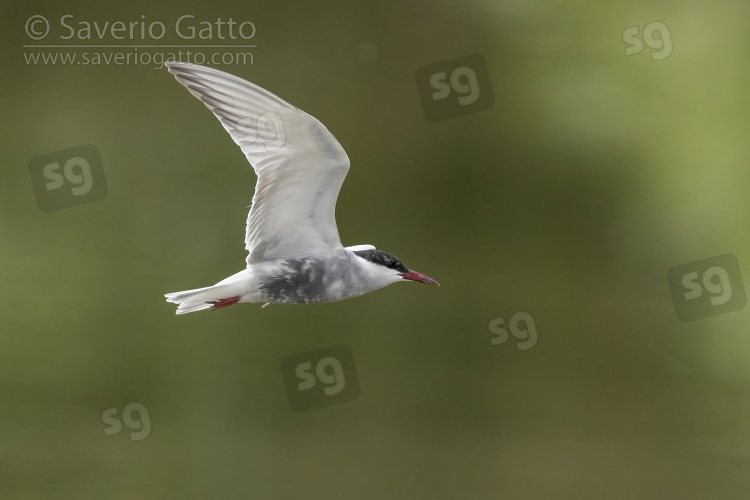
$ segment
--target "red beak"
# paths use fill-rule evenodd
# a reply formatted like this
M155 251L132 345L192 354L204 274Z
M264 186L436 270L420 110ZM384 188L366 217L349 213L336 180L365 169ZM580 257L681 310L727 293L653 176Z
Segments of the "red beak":
M411 271L401 274L403 279L422 283L429 284L439 285L439 283L427 276L422 274L415 271Z

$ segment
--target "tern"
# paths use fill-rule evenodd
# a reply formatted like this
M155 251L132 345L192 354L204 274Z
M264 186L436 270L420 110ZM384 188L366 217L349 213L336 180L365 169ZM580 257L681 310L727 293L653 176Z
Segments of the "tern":
M394 256L370 244L342 247L335 219L336 200L350 165L349 158L337 140L317 119L258 86L231 74L196 64L166 62L169 72L213 112L252 165L257 176L257 184L247 220L245 246L247 251L246 268L212 286L165 294L167 301L178 305L176 314L221 308L240 303L286 304L333 302L362 295L396 282L407 281L438 285L432 278L409 269Z

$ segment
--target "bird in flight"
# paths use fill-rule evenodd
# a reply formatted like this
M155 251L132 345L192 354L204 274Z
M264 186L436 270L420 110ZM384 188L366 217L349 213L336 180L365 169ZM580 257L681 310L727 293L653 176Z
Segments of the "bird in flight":
M257 183L247 221L245 244L247 251L246 268L212 286L165 294L167 301L178 305L176 314L222 308L238 303L290 304L331 302L358 296L400 281L410 281L438 285L435 280L408 268L395 257L370 245L342 246L335 221L335 204L350 163L345 151L335 138L318 120L259 86L225 72L194 64L166 62L169 72L211 110L244 153L257 174Z

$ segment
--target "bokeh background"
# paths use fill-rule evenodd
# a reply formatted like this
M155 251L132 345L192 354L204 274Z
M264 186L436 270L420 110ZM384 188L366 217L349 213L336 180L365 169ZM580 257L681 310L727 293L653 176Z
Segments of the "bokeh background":
M215 2L3 2L0 12L1 39L0 160L0 497L4 499L367 498L746 499L750 490L750 308L685 323L677 320L666 276L672 266L731 252L750 275L749 167L749 3L727 1L556 2L552 1ZM43 15L54 25L50 40L60 43L59 17L72 14L71 22L162 21L170 30L157 44L189 44L170 29L180 15L253 21L253 63L216 66L265 87L321 120L346 149L353 165L338 201L337 220L344 244L372 243L441 282L441 288L399 284L350 301L312 306L240 306L177 317L162 294L212 284L244 266L243 228L255 181L251 167L213 116L164 70L145 65L30 64L26 23L32 15ZM281 374L281 359L339 343L351 347L361 388L358 399L298 414L290 409ZM414 72L424 65L476 53L487 61L496 103L490 110L433 123L423 116ZM45 214L37 206L28 166L32 157L91 143L101 152L109 193L100 201ZM655 21L667 24L674 51L666 59L653 61L648 50L626 57L622 31ZM539 338L534 348L520 352L514 341L492 346L488 323L521 311L532 314ZM137 401L147 408L152 432L141 441L131 441L128 429L107 437L101 413ZM127 44L97 36L77 43Z

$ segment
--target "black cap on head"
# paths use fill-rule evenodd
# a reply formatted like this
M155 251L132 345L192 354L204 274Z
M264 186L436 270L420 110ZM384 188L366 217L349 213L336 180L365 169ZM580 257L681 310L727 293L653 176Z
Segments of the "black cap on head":
M372 263L380 265L395 270L400 273L406 273L410 271L394 256L386 252L375 249L371 249L369 250L360 250L352 252L358 256Z

